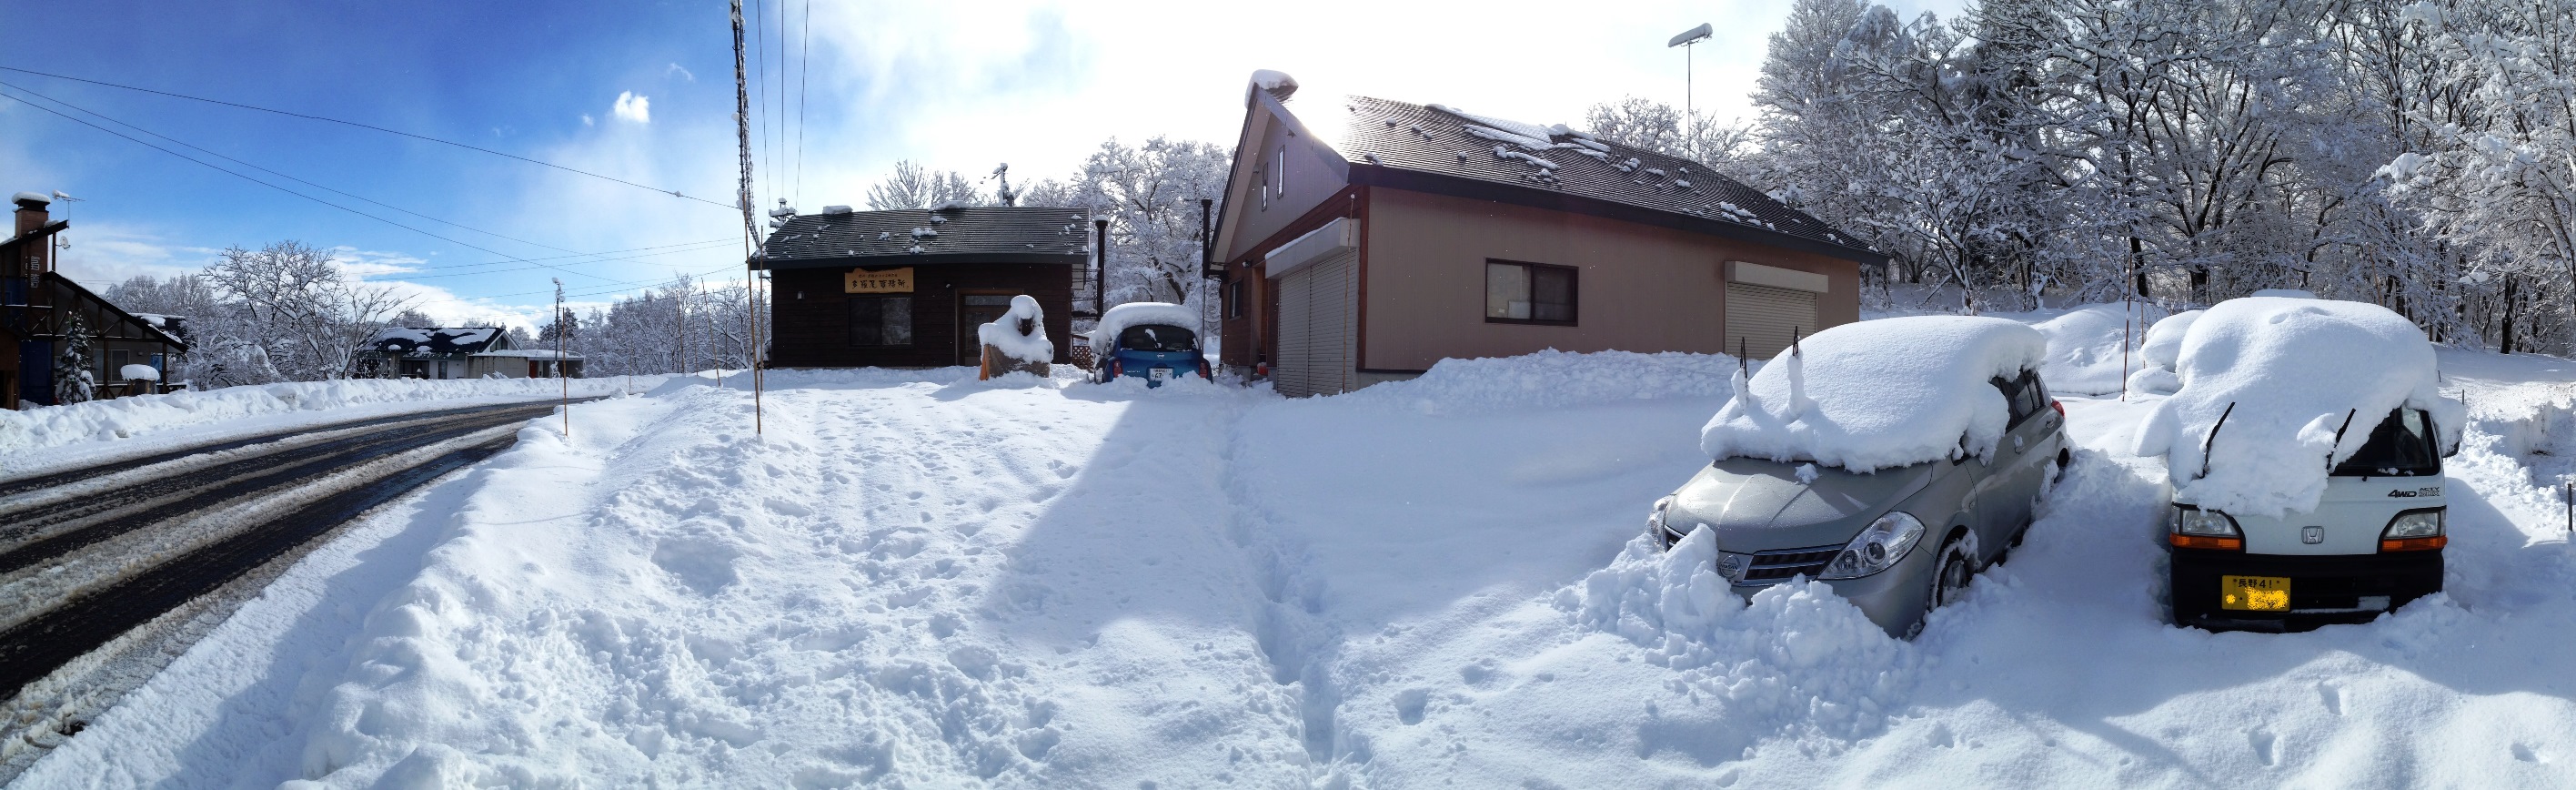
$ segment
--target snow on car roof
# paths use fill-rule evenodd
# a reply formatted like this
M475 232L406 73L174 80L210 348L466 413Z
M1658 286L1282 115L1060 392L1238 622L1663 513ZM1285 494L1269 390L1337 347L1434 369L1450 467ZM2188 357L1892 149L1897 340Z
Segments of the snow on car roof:
M2356 453L2387 414L2402 406L2431 410L2446 446L2453 442L2465 412L2457 402L2439 396L2436 353L2420 329L2395 312L2374 304L2309 298L2249 297L2219 302L2187 325L2176 368L2183 386L2143 417L2135 436L2138 456L2165 456L2178 501L2236 513L2271 516L2314 510L2325 488L2330 467Z
M1983 456L1991 451L2009 423L2008 406L1991 379L2014 377L2041 364L2047 352L2045 337L2025 324L1995 317L1917 316L1864 321L1826 329L1783 352L1745 382L1739 370L1736 396L1702 430L1702 448L1713 458L1745 457L1787 461L1805 460L1859 473L1954 457L1966 437L1966 452Z
M1199 309L1171 303L1155 302L1131 302L1113 307L1104 313L1089 338L1092 349L1106 348L1107 342L1128 327L1139 325L1169 325L1197 331L1201 321Z

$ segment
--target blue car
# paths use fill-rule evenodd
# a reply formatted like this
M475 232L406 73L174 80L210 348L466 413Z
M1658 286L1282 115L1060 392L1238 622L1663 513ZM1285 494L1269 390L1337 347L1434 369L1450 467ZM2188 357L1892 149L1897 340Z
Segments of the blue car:
M1204 379L1210 378L1210 367L1202 354L1197 333L1191 329L1168 324L1138 323L1125 326L1109 337L1107 347L1094 350L1098 360L1095 375L1099 383L1108 383L1121 376L1147 378L1149 387L1158 387L1164 380L1195 374Z

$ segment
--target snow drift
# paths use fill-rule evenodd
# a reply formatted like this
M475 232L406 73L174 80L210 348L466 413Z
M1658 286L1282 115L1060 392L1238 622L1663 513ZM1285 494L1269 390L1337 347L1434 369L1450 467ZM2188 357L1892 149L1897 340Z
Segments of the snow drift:
M2045 336L2024 324L1994 317L1915 316L1858 322L1827 329L1784 351L1748 381L1738 373L1735 397L1702 429L1702 449L1713 458L1745 457L1814 462L1862 473L1952 457L1963 450L1975 456L1989 453L2009 423L2008 405L1991 381L2040 365L2048 350Z
M0 411L0 450L21 451L54 447L83 441L124 439L173 428L291 412L313 412L369 404L477 399L559 397L563 384L553 379L436 380L376 380L368 379L239 386L201 391L189 390L19 411ZM571 391L575 396L617 391L623 384L615 379L575 379Z
M2132 319L2140 329L2162 311L2152 305L2088 304L2033 325L2048 341L2048 352L2041 373L2050 391L2073 394L2100 395L2121 392L2125 367L2135 371L2142 363L2133 355L2124 354L2124 345L2133 341Z
M2447 447L2456 443L2465 409L2437 393L2437 357L2423 333L2404 317L2377 305L2356 302L2276 297L2250 297L2224 301L2188 324L2178 357L2181 388L2149 412L2136 429L2136 455L2165 456L2175 499L2225 511L2270 516L2313 510L2323 493L2330 467L2357 452L2381 419L2400 406L2431 410Z

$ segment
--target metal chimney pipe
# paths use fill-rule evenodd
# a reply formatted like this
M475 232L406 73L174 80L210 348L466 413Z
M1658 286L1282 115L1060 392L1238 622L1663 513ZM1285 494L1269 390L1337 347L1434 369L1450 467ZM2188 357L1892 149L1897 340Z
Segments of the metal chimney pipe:
M1212 258L1212 250L1211 215L1213 200L1209 198L1200 198L1202 226L1201 232L1202 250L1202 271Z
M1108 229L1109 221L1105 219L1095 219L1095 244L1098 266L1094 280L1095 292L1094 306L1096 315L1105 314L1108 307L1105 303L1105 282L1107 275L1108 253Z

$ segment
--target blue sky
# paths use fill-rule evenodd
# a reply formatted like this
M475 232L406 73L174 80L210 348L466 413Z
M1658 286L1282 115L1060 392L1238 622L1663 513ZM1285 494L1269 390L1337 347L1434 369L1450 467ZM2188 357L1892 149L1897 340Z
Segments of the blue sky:
M762 136L753 143L761 205L789 196L809 212L829 203L862 204L864 188L904 157L978 176L1007 161L1016 180L1064 175L1104 139L1161 135L1232 142L1245 76L1256 67L1289 71L1315 94L1357 93L1436 103L1541 123L1578 120L1584 106L1633 93L1681 103L1682 57L1662 40L1701 21L1715 24L1718 38L1697 49L1698 102L1724 115L1741 114L1767 37L1788 10L1785 0L1513 6L1326 1L1293 4L990 2L964 4L763 0L747 8L767 29ZM577 302L599 302L679 272L739 277L740 219L732 210L473 152L357 129L3 71L7 93L40 93L245 162L475 230L468 230L214 161L441 237L400 229L208 169L9 100L0 100L0 191L60 190L85 200L55 206L73 225L64 270L99 287L134 273L166 274L201 267L222 247L292 239L339 250L351 273L401 288L439 320L529 322L550 298L548 277L562 277ZM731 204L735 173L730 38L724 2L366 3L71 3L0 0L0 64L358 121L476 145ZM788 53L786 94L804 93L803 123L779 123L776 57ZM704 242L632 261L558 256ZM1890 3L1902 13L1956 11L1954 0ZM549 269L508 259L549 257Z

